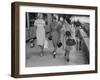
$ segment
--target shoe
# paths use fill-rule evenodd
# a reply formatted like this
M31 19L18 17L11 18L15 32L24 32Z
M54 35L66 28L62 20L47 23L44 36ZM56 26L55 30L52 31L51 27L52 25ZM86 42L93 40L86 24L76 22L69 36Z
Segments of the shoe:
M66 56L66 53L63 55Z
M40 55L41 57L44 56L42 52Z
M67 62L69 62L69 58L68 57Z
M53 58L56 58L56 52L53 53Z
M33 48L34 46L35 45L31 43L30 46L30 48Z

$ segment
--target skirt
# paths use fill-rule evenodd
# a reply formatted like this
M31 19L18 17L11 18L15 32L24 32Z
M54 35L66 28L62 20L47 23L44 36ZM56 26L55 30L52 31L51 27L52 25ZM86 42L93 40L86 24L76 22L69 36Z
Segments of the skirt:
M43 28L37 28L36 34L37 40L37 45L39 45L44 46L45 38L45 29Z
M57 45L60 41L60 36L58 32L57 31L53 31L51 34L52 38L52 40L54 47L57 47Z

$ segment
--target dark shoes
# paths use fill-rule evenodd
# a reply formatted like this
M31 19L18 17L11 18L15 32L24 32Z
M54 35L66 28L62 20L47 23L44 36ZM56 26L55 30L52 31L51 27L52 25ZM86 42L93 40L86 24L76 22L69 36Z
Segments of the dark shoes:
M53 58L56 58L56 52L53 53Z
M56 58L56 54L55 55L54 53L53 58Z
M41 52L40 57L43 57L45 55L42 53Z
M69 57L66 56L66 53L64 56L67 62L71 61L70 60Z
M67 60L67 62L71 61L68 59L70 58L65 59Z
M33 48L35 46L32 42L30 45L30 48Z

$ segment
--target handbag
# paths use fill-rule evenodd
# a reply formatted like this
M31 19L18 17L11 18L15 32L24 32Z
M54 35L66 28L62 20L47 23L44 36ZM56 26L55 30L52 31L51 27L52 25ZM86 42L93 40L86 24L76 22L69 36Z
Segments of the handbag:
M51 40L52 40L52 36L49 36L48 39Z
M62 45L62 44L60 41L57 45L59 49Z
M66 41L66 45L70 46L74 46L76 43L77 42L73 39L67 39Z

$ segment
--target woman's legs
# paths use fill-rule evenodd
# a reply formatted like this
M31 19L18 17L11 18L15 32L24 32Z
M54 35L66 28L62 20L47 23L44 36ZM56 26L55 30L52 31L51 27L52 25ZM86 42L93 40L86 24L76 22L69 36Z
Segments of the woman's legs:
M38 44L41 49L41 53L40 56L43 56L45 54L43 53L44 47L45 35L45 29L39 29L38 27L36 35L37 39L37 46Z
M44 56L44 51L43 53L44 47L41 45L39 45L41 49L40 57L41 55L41 57Z
M53 31L55 32L52 32L52 41L54 49L53 52L53 57L56 58L56 55L57 45L59 41L59 35L57 31Z
M76 40L76 50L80 51L79 50L80 44L79 45L80 42L78 37Z
M56 54L57 47L57 44L55 43L53 43L54 48L53 53L53 58L57 58L56 57L57 52Z

